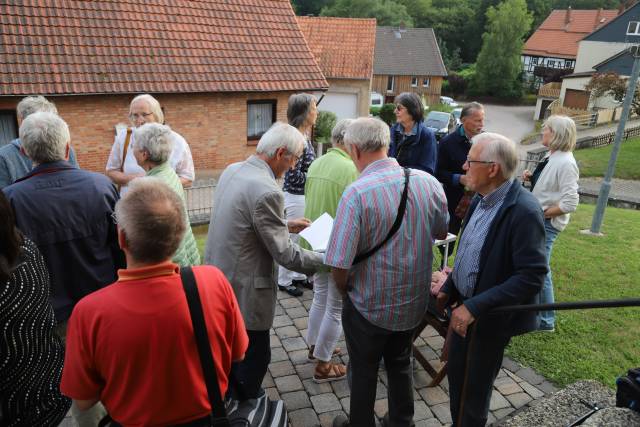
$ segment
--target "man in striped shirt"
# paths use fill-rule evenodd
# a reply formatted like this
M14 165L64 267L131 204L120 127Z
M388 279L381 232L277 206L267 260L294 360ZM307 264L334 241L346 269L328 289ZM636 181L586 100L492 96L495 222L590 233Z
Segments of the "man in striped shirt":
M350 419L335 419L333 425L373 426L378 363L384 357L389 382L388 419L390 425L408 426L412 423L413 409L412 369L410 360L413 331L423 317L427 307L432 266L432 247L434 238L444 238L447 232L448 218L446 199L442 187L434 177L422 171L410 170L406 208L401 225L395 234L371 256L354 265L356 256L367 252L385 240L396 218L405 184L404 172L395 159L387 157L390 136L388 127L380 119L360 118L350 125L344 137L346 146L356 166L361 173L360 177L346 189L339 204L324 263L331 266L336 285L345 295L342 316L349 358L349 381L351 390Z

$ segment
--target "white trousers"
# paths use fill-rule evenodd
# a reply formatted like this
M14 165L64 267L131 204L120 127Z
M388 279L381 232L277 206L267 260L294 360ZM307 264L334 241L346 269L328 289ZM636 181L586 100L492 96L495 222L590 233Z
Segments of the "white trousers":
M330 273L316 273L314 277L314 295L311 307L309 313L307 337L307 341L310 346L315 345L314 353L313 354L318 360L326 362L331 360L333 351L342 331L342 321L341 317L342 305L342 298Z
M284 192L285 212L285 216L287 220L295 219L304 217L305 203L305 199L304 195L297 195L286 192ZM291 271L279 265L278 278L278 284L281 286L287 286L291 284L292 280L305 280L306 276L303 274ZM291 239L294 243L298 243L299 239L299 234L290 234Z

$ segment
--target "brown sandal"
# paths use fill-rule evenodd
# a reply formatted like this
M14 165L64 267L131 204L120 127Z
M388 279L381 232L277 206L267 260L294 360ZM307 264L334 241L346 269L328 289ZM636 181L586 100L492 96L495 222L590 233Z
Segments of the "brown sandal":
M313 357L314 348L315 350L315 345L312 345L308 353L308 360L311 361L316 361L316 359L314 355ZM333 350L332 357L335 356L340 356L341 354L341 348L337 347Z
M325 368L321 368L320 364L316 365L316 366L313 378L314 382L318 383L322 383L334 381L339 380L346 378L347 372L346 366L342 364L338 364L328 363Z

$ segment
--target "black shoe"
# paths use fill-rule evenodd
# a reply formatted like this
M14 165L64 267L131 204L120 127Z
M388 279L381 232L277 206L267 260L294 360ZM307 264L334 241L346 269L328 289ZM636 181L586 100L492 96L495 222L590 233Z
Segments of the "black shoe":
M278 285L278 288L282 291L286 292L292 296L296 297L301 296L303 295L303 291L299 289L295 286L292 283L291 285L285 286Z
M348 427L350 426L349 419L343 414L338 414L334 419L332 423L332 427Z
M292 285L299 287L302 287L311 290L313 290L313 282L307 279L301 280L296 279L292 280Z

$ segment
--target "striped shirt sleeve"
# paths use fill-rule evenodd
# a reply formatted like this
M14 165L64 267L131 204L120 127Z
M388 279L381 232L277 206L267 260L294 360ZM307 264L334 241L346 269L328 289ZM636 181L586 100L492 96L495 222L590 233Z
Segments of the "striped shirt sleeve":
M344 269L350 269L354 259L357 254L358 244L360 237L360 219L361 215L360 208L354 193L347 189L338 206L331 235L329 241L325 258L325 264L334 267Z

